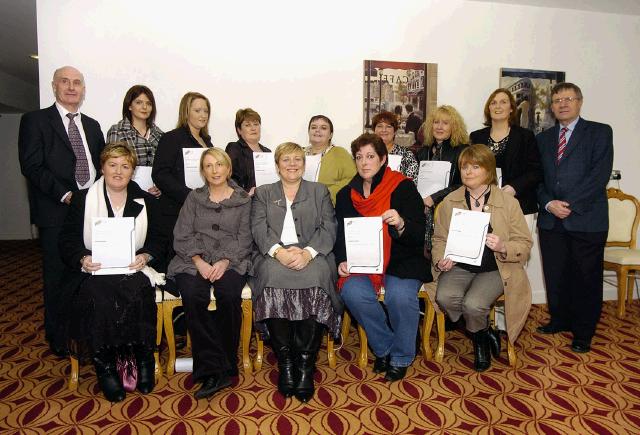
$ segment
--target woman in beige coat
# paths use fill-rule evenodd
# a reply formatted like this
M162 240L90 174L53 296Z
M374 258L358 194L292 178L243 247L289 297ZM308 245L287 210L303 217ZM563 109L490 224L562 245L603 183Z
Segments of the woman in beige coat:
M490 368L491 352L496 356L499 352L499 337L488 325L489 309L504 292L505 298L505 313L508 339L513 343L524 326L531 304L531 289L524 267L530 253L532 242L530 233L517 200L503 192L497 185L495 158L489 149L482 145L472 145L461 153L458 164L460 169L463 185L445 198L437 212L433 242L434 277L438 279L436 300L440 308L446 312L451 321L455 322L464 317L467 329L472 335L474 347L474 367L478 372ZM485 241L485 247L480 266L457 263L444 256L453 208L491 213L490 222Z

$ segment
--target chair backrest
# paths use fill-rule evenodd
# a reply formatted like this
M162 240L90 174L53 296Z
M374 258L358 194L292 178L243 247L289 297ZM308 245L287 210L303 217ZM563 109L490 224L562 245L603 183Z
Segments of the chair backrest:
M640 203L634 196L626 194L618 189L611 188L607 189L609 216L609 229L606 246L627 247L632 249L636 249L636 238L638 226L640 219Z

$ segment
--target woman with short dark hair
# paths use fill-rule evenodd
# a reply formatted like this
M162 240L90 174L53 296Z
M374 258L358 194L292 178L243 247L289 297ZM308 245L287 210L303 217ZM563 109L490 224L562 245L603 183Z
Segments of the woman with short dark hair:
M145 395L154 389L156 322L155 286L164 282L163 277L150 267L162 259L164 242L157 230L157 201L149 194L141 190L136 183L130 183L137 161L134 151L123 142L107 145L101 155L102 176L87 190L81 190L73 195L69 211L60 235L60 253L66 265L65 278L61 281L64 291L63 304L65 327L71 353L80 358L89 357L93 360L100 387L107 399L112 402L123 401L126 394L116 366L116 358L133 355L137 366L137 389ZM134 218L136 256L125 274L94 274L103 268L93 256L93 219L115 217Z
M404 377L415 356L415 347L419 316L419 308L417 294L424 281L431 281L430 267L422 254L425 226L424 206L416 187L412 180L387 167L388 148L379 136L365 133L352 142L351 149L356 163L357 173L348 185L338 192L336 203L336 214L338 221L338 234L334 250L340 278L338 285L343 299L349 310L366 331L370 345L376 357L374 368L375 373L386 372L385 379L395 381ZM383 274L350 274L347 263L344 227L344 218L381 216L383 221ZM388 316L377 301L377 296L384 285Z
M397 116L393 113L385 111L374 116L372 122L374 133L382 139L386 147L389 154L400 155L401 159L399 170L402 174L411 179L417 184L419 166L414 155L410 150L399 145L394 142L396 132L399 126Z
M231 159L234 169L232 177L236 183L251 195L253 195L256 185L255 178L253 152L270 152L270 149L259 143L261 136L261 118L259 113L250 108L246 108L237 110L235 118L235 127L238 137L238 141L228 143L225 149Z

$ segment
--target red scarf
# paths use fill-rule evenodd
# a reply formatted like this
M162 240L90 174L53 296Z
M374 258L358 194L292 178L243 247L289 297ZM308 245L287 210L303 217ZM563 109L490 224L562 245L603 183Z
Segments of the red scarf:
M388 167L386 167L381 181L376 187L374 191L366 198L354 189L351 189L351 199L355 209L362 217L373 217L380 216L386 211L390 209L391 194L393 193L399 184L407 178L399 172L393 171ZM383 220L383 226L382 230L383 238L383 274L366 274L372 283L377 294L379 294L383 284L384 275L386 271L390 258L391 245L392 241L388 230L388 226ZM346 277L340 277L338 281L338 288L341 289L346 281L352 276L361 275L363 274L352 274Z

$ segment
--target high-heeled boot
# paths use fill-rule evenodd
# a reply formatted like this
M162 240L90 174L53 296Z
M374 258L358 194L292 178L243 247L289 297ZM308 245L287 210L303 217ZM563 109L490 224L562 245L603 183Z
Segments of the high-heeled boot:
M490 325L488 328L488 341L490 346L490 350L493 357L498 359L501 351L501 340L500 333L497 329L493 329Z
M143 394L147 394L153 391L155 384L155 360L153 350L150 346L144 345L140 345L135 347L135 356L138 373L137 382L137 389Z
M479 372L487 370L491 364L491 357L489 341L489 333L488 328L473 333L474 359L474 369Z
M277 359L279 372L278 379L278 391L286 397L290 397L294 395L294 359L292 345L292 335L291 320L273 318L267 320L266 323L271 339L271 345Z
M313 396L315 391L313 377L315 369L315 364L318 352L325 329L323 325L312 319L308 319L295 322L294 336L294 340L296 356L294 369L295 389L295 397L299 400L304 403L308 402Z
M99 385L105 396L110 402L119 402L125 399L126 394L121 383L116 367L115 352L111 349L104 349L99 352L96 352L93 357L93 361Z

